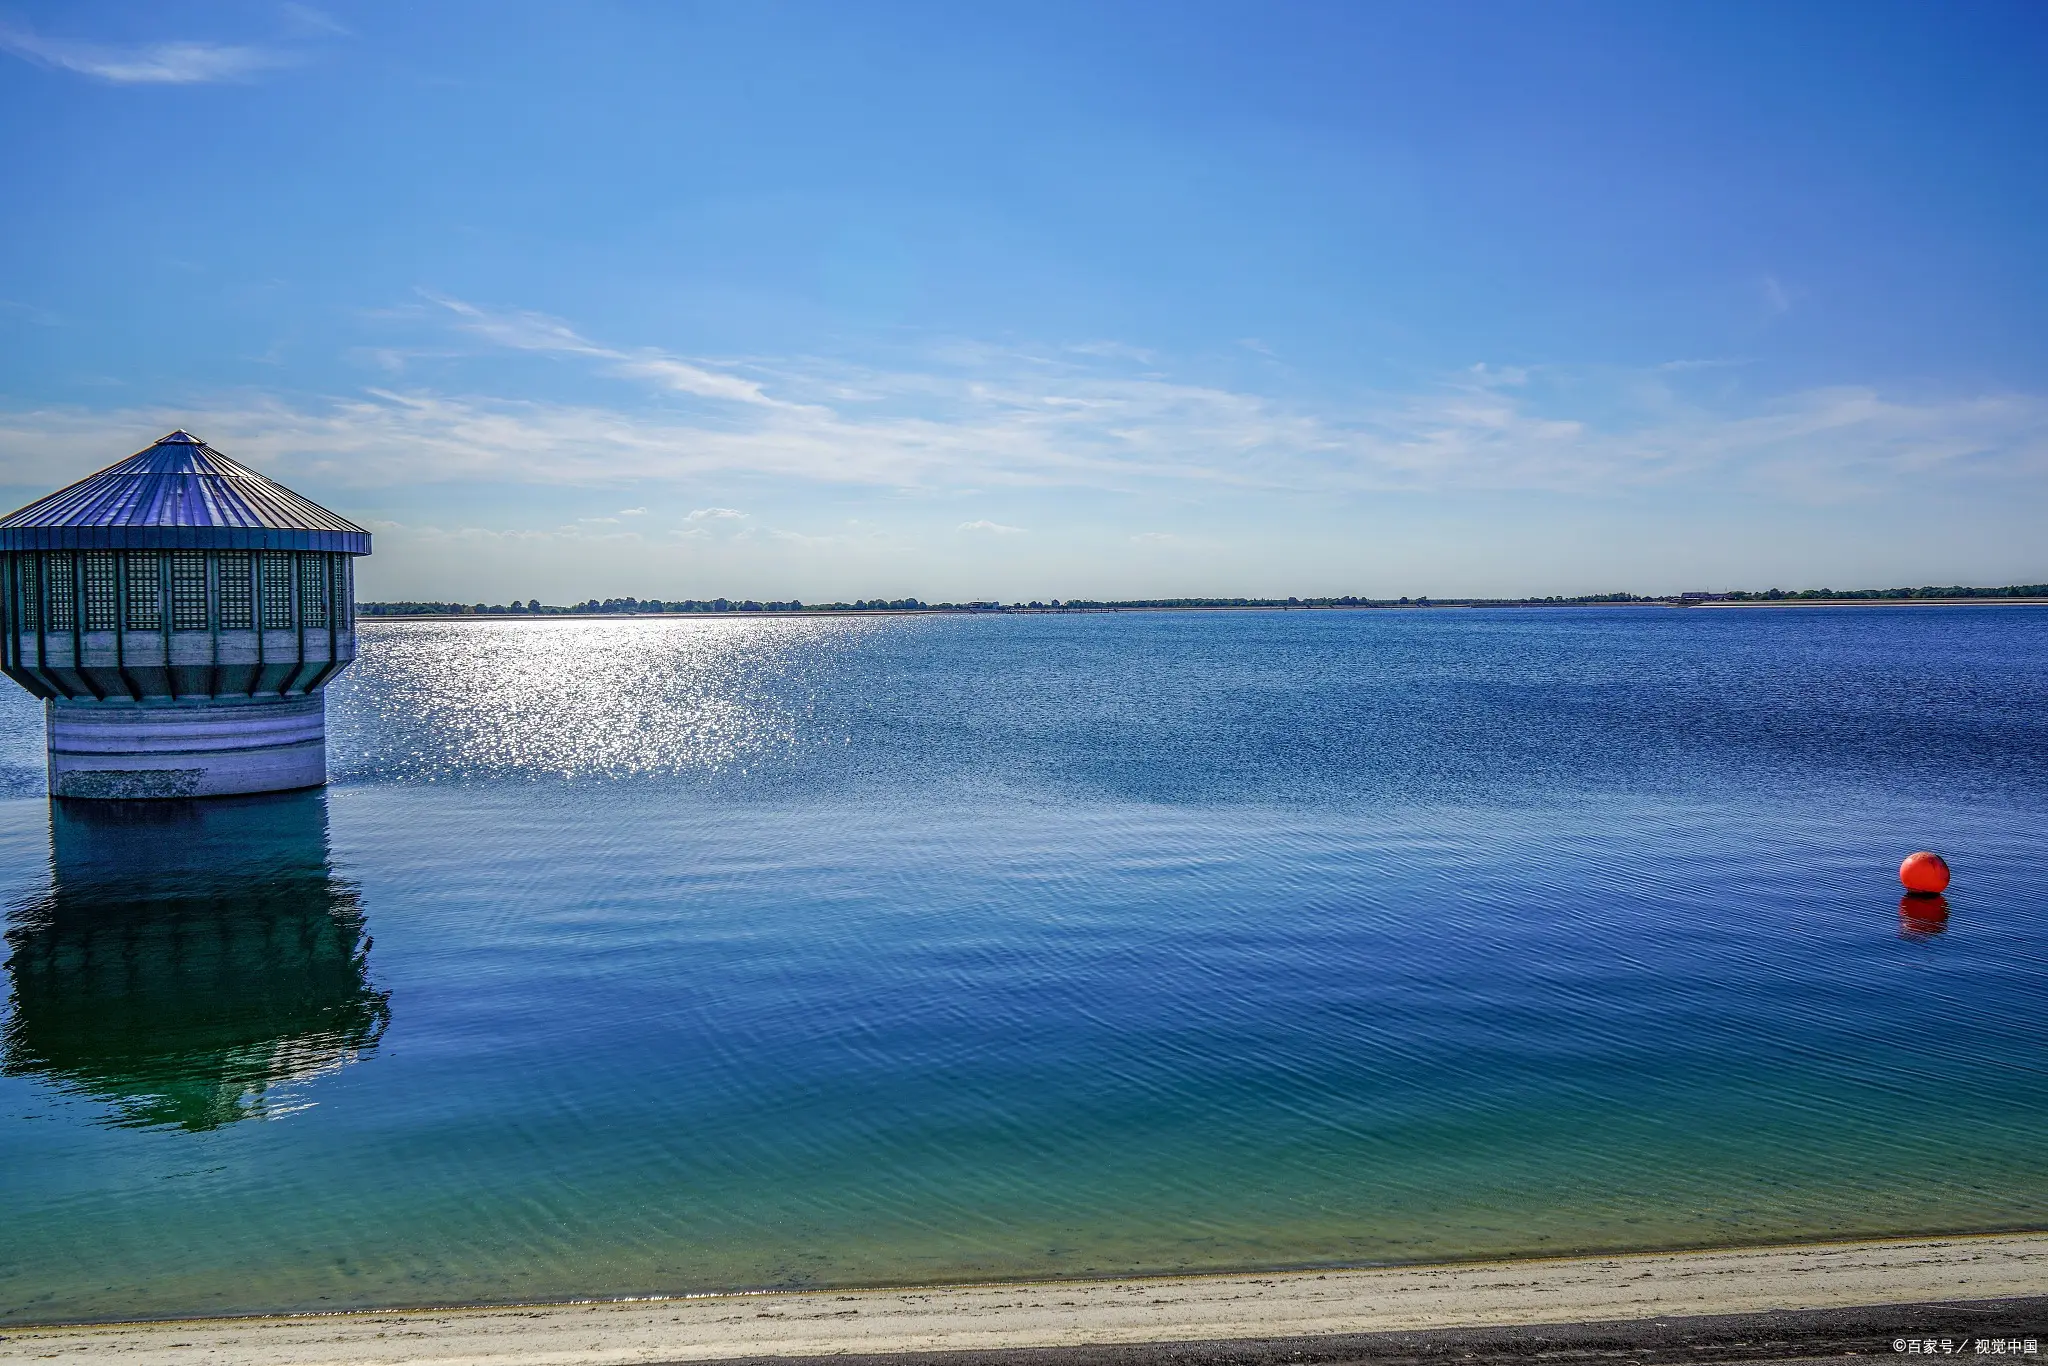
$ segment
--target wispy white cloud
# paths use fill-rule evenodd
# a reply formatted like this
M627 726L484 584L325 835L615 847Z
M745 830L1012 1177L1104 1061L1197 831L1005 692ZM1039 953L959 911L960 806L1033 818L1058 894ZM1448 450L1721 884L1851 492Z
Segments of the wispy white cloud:
M1407 393L1365 393L1314 402L1184 381L1115 355L954 343L890 369L809 358L741 362L689 359L597 343L561 320L436 298L436 311L491 344L582 359L604 373L629 373L671 395L670 365L691 373L690 402L566 403L385 386L342 397L239 396L182 409L0 411L0 482L32 487L76 476L179 424L280 475L360 487L487 483L582 487L691 486L715 477L940 492L1029 487L1151 492L1167 486L1327 495L1376 491L1545 490L1593 493L1706 480L1823 502L1909 481L2038 480L2048 473L2048 398L2021 393L1908 396L1843 385L1738 402L1721 374L1691 366L1631 370L1474 366ZM699 508L685 529L741 518L734 508Z
M1509 387L1513 388L1527 385L1535 372L1528 366L1498 366L1480 362L1470 367L1469 371L1473 383L1489 388Z
M748 514L736 509L724 507L707 507L693 510L684 517L682 525L671 532L674 536L690 540L709 541L726 541L764 534L768 530L755 524Z
M1021 534L1027 529L1003 524L984 519L962 522L957 529L966 532L975 532L1003 536Z
M587 339L562 320L534 312L490 310L456 299L421 290L422 295L461 319L460 327L474 335L508 348L587 357L613 363L607 368L621 377L648 379L669 390L709 398L765 406L783 406L763 393L761 384L737 375L712 369L652 348L630 351L600 345Z
M309 4L293 3L289 1L279 7L281 12L291 26L306 34L325 36L350 36L353 32L331 15Z
M1758 286L1759 293L1766 314L1772 317L1781 316L1792 311L1795 293L1774 275L1766 274L1759 279Z
M614 531L605 529L617 519L587 518L553 528L514 528L373 522L366 525L375 535L412 546L509 546L557 544L617 547L647 546L647 541L638 531Z
M1653 367L1658 373L1669 373L1734 368L1745 366L1754 363L1750 360L1737 358L1705 358L1701 359L1682 359L1663 362Z
M65 325L60 315L41 307L13 300L0 299L0 316L18 318L37 326L56 327Z
M1157 359L1157 352L1108 339L1070 344L1063 349L1073 354L1093 357L1131 361L1149 365Z
M266 46L195 41L172 41L133 45L102 45L51 38L14 25L0 25L0 48L42 64L118 84L199 84L243 81L267 71L293 65L298 57L284 50Z

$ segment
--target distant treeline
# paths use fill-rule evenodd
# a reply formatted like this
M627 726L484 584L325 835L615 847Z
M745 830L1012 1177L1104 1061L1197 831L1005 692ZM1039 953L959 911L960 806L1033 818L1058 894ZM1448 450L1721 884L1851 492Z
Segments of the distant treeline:
M1745 591L1652 596L1620 592L1587 595L1514 598L1414 598L1378 599L1360 596L1264 598L1167 598L1124 600L1039 600L1011 602L984 601L931 603L912 598L807 604L794 600L674 600L625 598L592 599L569 605L544 605L536 599L499 605L438 602L368 602L357 605L358 615L375 617L599 615L913 611L965 612L1094 611L1184 608L1388 608L1440 606L1530 606L1721 601L1908 600L1987 599L2048 597L2048 583L1988 588L1962 586L1847 590L1826 589Z
M1792 591L1773 589L1762 592L1731 591L1713 596L1726 601L1844 600L1988 599L2048 597L2048 584L2010 586L1999 588L1979 588L1962 586L1849 590L1815 589Z

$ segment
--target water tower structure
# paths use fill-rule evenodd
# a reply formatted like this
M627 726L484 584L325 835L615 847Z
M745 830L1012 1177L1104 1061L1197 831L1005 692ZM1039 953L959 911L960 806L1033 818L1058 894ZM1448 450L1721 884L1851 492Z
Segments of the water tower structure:
M0 519L0 669L45 702L50 793L69 798L187 797L281 791L325 782L324 686L356 656L352 561L371 552L369 533L178 430L131 457Z

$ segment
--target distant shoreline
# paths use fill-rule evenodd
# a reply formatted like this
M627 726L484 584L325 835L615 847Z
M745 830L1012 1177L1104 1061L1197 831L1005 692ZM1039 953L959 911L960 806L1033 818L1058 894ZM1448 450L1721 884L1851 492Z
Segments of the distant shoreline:
M226 1362L273 1366L499 1363L503 1366L859 1357L1006 1360L1160 1363L1404 1359L1397 1335L1492 1330L1495 1352L1468 1338L1447 1358L1528 1360L1532 1343L1576 1336L1611 1360L1617 1344L1674 1345L1681 1361L1893 1354L1895 1338L2041 1338L2048 1293L2048 1233L2017 1233L1652 1254L1547 1258L1343 1270L1117 1278L262 1316L85 1325L0 1327L0 1360L117 1359L135 1366L190 1366ZM1728 1343L1725 1354L1699 1350L1717 1335ZM1759 1337L1786 1349L1760 1355Z
M2048 597L1976 598L1953 598L1869 599L1804 599L1709 601L1668 605L1690 608L1786 608L1811 607L1926 607L1949 606L2029 606L2048 605Z
M1816 599L1595 602L1443 602L1360 605L1208 605L1065 607L1006 606L992 609L900 608L701 612L426 613L392 614L357 613L357 625L420 621L455 622L672 619L711 620L772 618L809 620L909 616L968 617L1031 615L1096 615L1140 613L1255 612L1393 612L1455 610L1665 609L1674 610L1753 608L1892 608L2048 606L2048 597L2003 598L1999 597L1888 599L1854 598Z

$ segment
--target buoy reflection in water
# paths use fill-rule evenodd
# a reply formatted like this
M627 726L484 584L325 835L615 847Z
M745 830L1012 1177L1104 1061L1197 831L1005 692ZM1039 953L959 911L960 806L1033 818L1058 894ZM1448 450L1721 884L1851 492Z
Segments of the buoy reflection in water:
M52 802L52 877L49 895L14 910L7 936L12 1000L0 1062L8 1075L31 1076L108 1104L107 1124L210 1129L238 1119L282 1113L277 1088L348 1064L375 1047L389 1020L388 994L372 986L367 971L368 936L358 893L328 867L325 795L307 792L189 802Z
M1943 932L1949 924L1950 907L1946 898L1938 894L1908 893L1900 899L1899 912L1901 934L1909 938L1926 938Z

